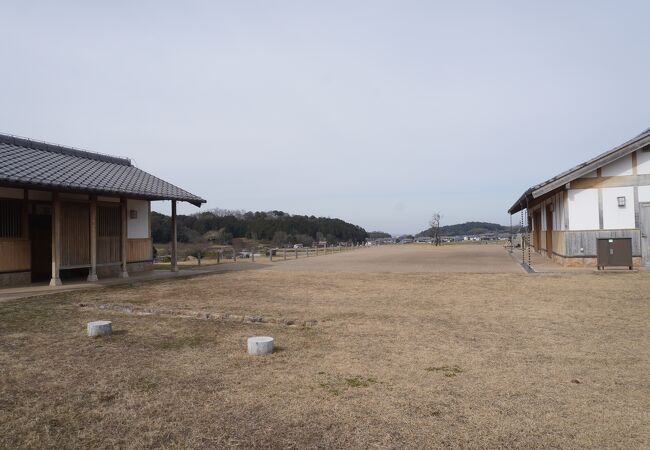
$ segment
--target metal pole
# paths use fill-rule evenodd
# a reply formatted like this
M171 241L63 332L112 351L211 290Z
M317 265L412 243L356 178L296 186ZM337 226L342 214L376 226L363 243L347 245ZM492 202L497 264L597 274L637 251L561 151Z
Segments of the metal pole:
M528 268L532 267L530 263L531 263L530 258L530 217L528 214L528 202L526 202L526 238L528 249Z
M520 228L521 242L520 247L521 245L522 257L522 264L526 263L525 262L525 251L524 246L523 225L523 213L524 215L523 208L520 212Z

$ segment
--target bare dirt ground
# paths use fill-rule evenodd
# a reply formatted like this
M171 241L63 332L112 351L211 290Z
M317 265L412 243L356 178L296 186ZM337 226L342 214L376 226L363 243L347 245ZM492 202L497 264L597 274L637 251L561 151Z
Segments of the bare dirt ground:
M285 265L278 265L278 270L328 272L367 272L414 273L437 272L452 273L456 272L465 273L518 273L522 271L521 267L510 257L501 245L492 244L472 245L453 245L437 247L427 244L412 244L408 245L390 245L366 248L349 252L337 253L330 255L294 260L288 259Z
M311 271L288 270L291 263L281 262L268 269L220 273L191 279L158 281L0 303L0 447L122 447L369 448L649 448L650 443L650 273L601 274L449 273L403 273ZM253 335L274 335L279 351L267 357L249 357L245 352L246 337ZM85 322L101 318L113 320L115 333L111 338L90 339L85 336ZM331 264L347 255L333 255L312 260Z

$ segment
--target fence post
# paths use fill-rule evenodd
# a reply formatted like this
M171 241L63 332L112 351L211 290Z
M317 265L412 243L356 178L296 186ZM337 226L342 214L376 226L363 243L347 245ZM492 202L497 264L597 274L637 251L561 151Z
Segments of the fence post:
M273 248L269 248L269 261L272 262L273 260Z
M286 262L287 257L286 254L286 248L284 248L283 251L283 257Z
M254 262L255 261L254 257L255 259L255 252L254 248L251 252L251 262Z
M220 248L217 252L217 264L221 263L220 262L221 249Z
M295 259L298 259L298 248L296 248L294 249L295 253Z

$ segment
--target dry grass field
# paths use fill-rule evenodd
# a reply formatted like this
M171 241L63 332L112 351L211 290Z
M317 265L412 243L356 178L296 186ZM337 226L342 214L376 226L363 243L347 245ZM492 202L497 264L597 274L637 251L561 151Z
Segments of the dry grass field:
M316 258L302 266L299 261L275 264L267 269L221 273L201 277L74 292L0 303L0 448L141 447L380 448L650 448L650 272L623 274L567 274L383 272L366 263L367 272L337 268L315 271ZM278 348L272 356L249 357L244 350L247 336L274 335ZM86 338L85 322L102 318L113 320L115 333L111 338ZM437 249L428 249L421 257L432 258ZM377 258L375 249L367 251L368 258ZM332 255L329 264L347 255Z

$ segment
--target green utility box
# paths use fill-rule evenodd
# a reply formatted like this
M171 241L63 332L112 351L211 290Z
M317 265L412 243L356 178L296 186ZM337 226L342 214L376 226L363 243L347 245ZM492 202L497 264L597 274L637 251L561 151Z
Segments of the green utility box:
M599 238L597 241L597 249L598 269L600 270L606 267L628 267L631 271L633 267L632 252L632 242L631 238Z

